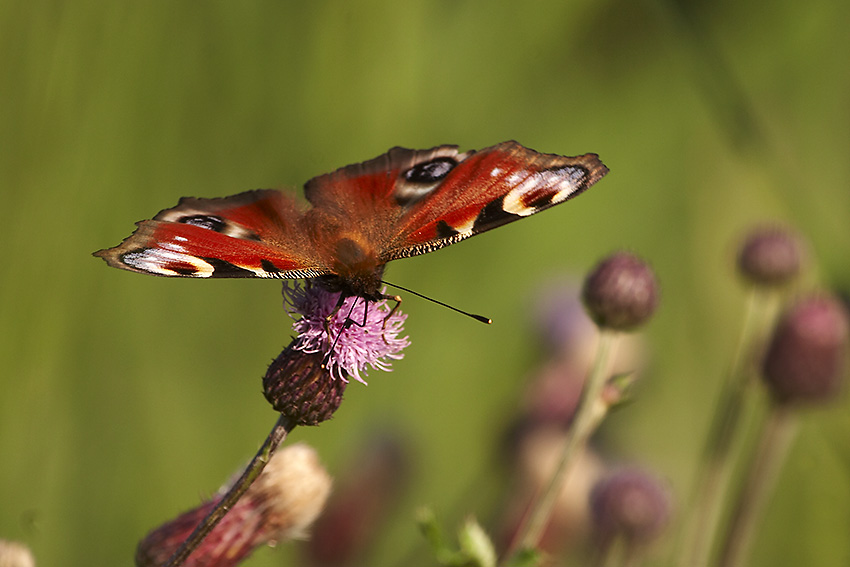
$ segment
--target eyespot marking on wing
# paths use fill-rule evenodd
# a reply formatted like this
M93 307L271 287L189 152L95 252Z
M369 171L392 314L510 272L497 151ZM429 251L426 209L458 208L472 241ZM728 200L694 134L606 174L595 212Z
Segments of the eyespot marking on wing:
M417 164L406 171L403 174L406 181L416 183L431 183L442 180L457 165L457 161L451 157L444 156L438 157L426 162Z
M161 212L156 219L194 226L216 232L230 237L248 240L261 241L261 238L253 231L237 223L218 215L209 214L193 211L188 214L182 214L178 211L171 210Z
M197 214L180 217L177 221L178 222L191 225L221 233L225 231L227 224L220 216Z
M409 207L435 190L445 178L458 163L455 158L447 156L440 156L414 165L402 173L394 193L394 197L399 206Z

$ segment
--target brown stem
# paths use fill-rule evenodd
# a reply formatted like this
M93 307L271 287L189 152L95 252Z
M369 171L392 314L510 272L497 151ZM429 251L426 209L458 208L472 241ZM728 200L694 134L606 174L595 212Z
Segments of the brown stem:
M221 500L200 523L190 535L170 558L164 567L180 567L228 512L262 472L274 452L279 445L294 428L295 424L292 420L281 415L259 450L237 481L230 488Z

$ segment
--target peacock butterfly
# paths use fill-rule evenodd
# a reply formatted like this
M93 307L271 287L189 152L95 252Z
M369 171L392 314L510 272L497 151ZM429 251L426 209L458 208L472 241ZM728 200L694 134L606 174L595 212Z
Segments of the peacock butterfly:
M205 199L183 197L175 207L161 211L151 220L140 221L135 232L116 247L94 252L111 266L137 272L165 276L188 277L316 278L329 290L374 301L382 298L381 279L386 262L432 251L556 205L580 194L609 172L595 153L571 157L538 153L511 140L479 151L458 152L457 146L445 145L426 150L413 150L397 147L374 159L347 166L307 181L304 191L311 208L301 207L291 195L268 189L248 191L230 197Z

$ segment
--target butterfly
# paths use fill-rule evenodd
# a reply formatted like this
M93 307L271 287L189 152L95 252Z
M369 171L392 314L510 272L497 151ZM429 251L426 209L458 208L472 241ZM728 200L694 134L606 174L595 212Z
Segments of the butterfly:
M424 254L538 212L577 196L609 172L595 153L572 157L539 153L510 140L482 150L459 153L457 146L444 145L421 151L397 147L374 159L351 165L309 180L303 190L310 207L302 207L291 194L269 189L253 190L222 198L182 198L175 207L161 211L152 219L139 222L136 231L118 246L93 253L115 268L161 276L208 278L235 277L264 278L316 278L327 290L376 301L385 297L381 290L384 265L393 260Z

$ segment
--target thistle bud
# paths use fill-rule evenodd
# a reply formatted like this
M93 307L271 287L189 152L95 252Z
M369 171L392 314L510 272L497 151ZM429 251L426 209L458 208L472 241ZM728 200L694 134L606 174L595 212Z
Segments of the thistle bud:
M804 246L800 237L791 231L780 227L769 227L755 230L746 237L738 255L738 269L741 275L751 283L755 285L767 287L780 287L794 280L800 273L805 257Z
M585 281L582 295L585 306L590 316L600 327L620 331L631 330L643 324L655 311L658 301L658 285L653 272L649 266L639 258L626 252L618 252L604 260L591 272Z
M623 537L630 544L647 542L657 537L664 530L670 519L672 503L668 489L655 476L636 468L626 468L612 474L598 483L591 492L590 503L595 529L601 545L606 546L616 537Z
M318 352L308 353L295 349L290 345L271 363L263 380L264 394L275 410L294 421L294 425L315 425L330 418L342 402L344 392L348 382L343 379L335 379L324 364L324 355Z
M808 297L797 303L781 318L775 330L763 362L763 376L775 400L780 403L827 401L838 393L846 367L848 332L848 315L842 304L830 297Z

